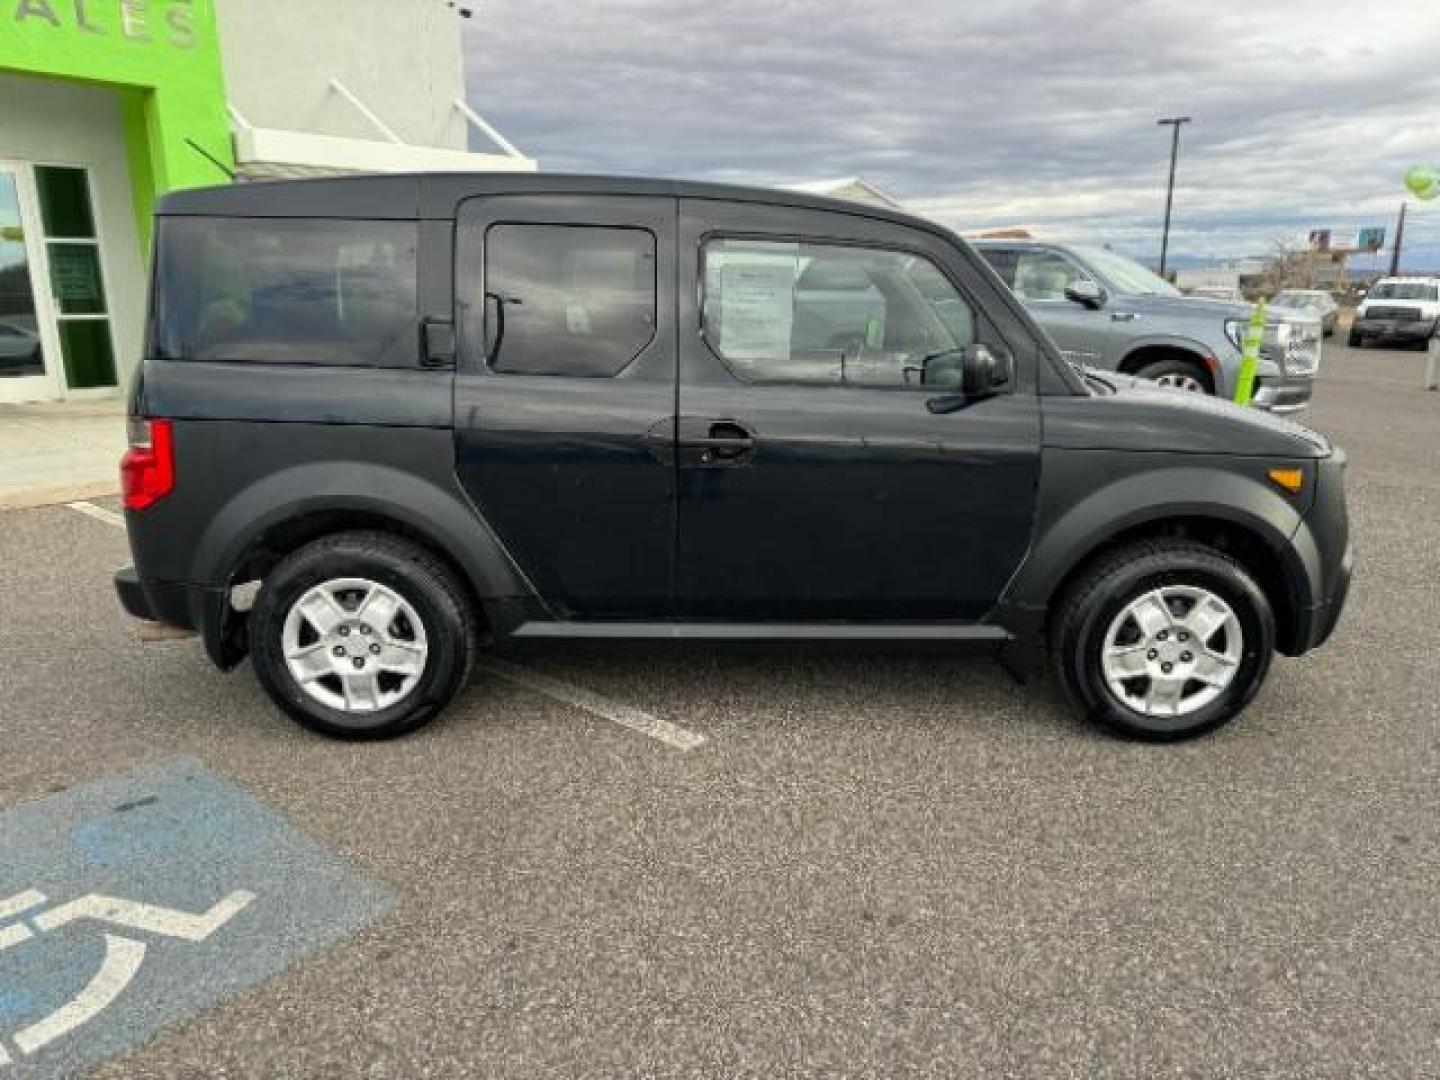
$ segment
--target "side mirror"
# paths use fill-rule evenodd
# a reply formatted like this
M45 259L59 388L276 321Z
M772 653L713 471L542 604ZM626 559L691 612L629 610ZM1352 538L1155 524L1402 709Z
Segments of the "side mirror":
M1014 380L1014 360L1009 351L1002 348L992 349L984 344L976 344L956 351L958 363L957 379L948 383L957 388L958 392L943 393L926 401L927 409L934 414L955 412L977 402L994 396Z
M1001 348L994 350L983 344L977 344L967 349L963 360L960 387L962 393L968 398L978 398L992 395L1011 383L1014 377L1014 359L1008 350Z
M1066 298L1087 308L1093 310L1103 307L1107 299L1105 291L1101 286L1092 280L1085 278L1079 278L1066 287L1064 294Z

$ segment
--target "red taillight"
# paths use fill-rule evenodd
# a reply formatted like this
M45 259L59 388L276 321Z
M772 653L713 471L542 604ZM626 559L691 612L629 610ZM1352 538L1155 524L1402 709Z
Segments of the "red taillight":
M144 510L170 493L174 487L175 477L172 422L167 419L133 419L130 425L130 447L123 457L120 466L124 507L129 510Z

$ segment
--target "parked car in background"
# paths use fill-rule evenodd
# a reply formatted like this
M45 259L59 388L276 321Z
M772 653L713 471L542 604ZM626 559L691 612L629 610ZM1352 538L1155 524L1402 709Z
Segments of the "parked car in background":
M169 194L158 207L149 345L129 402L132 446L121 469L133 565L115 576L120 599L132 615L199 631L215 664L232 669L246 656L275 702L309 727L344 737L397 735L425 724L463 687L480 649L543 640L925 642L998 655L1015 674L1031 673L1048 652L1077 710L1129 735L1170 740L1223 725L1255 696L1276 653L1299 655L1325 642L1339 617L1351 573L1342 452L1323 435L1256 410L1222 407L1127 376L1077 372L966 242L923 218L789 192L668 181L493 173L362 177L255 184Z
M1331 336L1336 328L1340 305L1328 291L1315 289L1285 289L1276 293L1271 302L1272 306L1310 312L1320 320L1324 336Z
M1382 279L1369 289L1358 308L1348 334L1348 344L1352 347L1361 348L1373 342L1393 343L1424 349L1440 327L1440 282L1433 278L1395 277Z
M1242 292L1238 287L1215 285L1200 285L1182 289L1184 295L1205 299L1220 300L1236 303L1244 303L1245 299Z
M1187 296L1135 261L1107 249L1033 241L977 240L978 249L1073 362L1152 379L1176 388L1233 399L1240 372L1243 338L1253 310L1252 306ZM1277 311L1269 316L1259 363L1252 404L1278 412L1292 412L1309 404L1320 361L1320 326L1311 316Z
M33 367L41 361L41 345L39 337L33 332L8 322L0 322L0 376L9 373L20 372L29 373Z

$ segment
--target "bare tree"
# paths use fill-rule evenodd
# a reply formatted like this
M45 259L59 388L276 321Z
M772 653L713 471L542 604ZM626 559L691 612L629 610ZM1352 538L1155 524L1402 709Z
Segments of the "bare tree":
M1310 287L1314 274L1314 261L1308 246L1293 234L1274 234L1268 240L1270 252L1263 275L1265 291L1269 294L1288 287Z

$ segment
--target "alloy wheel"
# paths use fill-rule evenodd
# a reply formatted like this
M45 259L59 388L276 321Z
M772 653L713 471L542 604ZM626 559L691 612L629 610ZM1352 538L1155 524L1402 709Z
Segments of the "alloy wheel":
M1203 383L1193 375L1178 372L1159 376L1154 381L1159 385L1183 391L1205 393L1206 389Z
M1129 603L1113 618L1102 644L1101 669L1109 690L1124 706L1149 717L1177 717L1194 713L1216 700L1232 684L1243 655L1243 634L1237 614L1225 600L1204 588L1176 584L1149 591Z
M289 672L306 695L329 708L352 713L376 712L401 702L414 691L424 672L429 651L424 628L413 606L392 589L365 578L340 578L317 584L302 594L288 611L282 630L282 652Z

